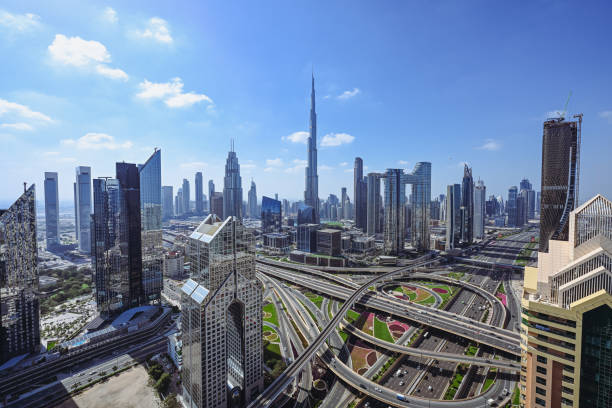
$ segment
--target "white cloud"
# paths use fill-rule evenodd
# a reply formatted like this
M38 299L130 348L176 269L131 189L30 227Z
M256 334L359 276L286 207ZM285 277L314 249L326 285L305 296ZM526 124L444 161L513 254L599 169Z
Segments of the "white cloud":
M181 163L180 168L185 169L197 170L207 166L207 163L199 161L193 161L195 162L191 162Z
M256 164L252 163L245 163L240 165L241 169L252 169L257 167Z
M349 90L345 91L341 94L337 96L337 99L344 100L350 99L351 98L355 96L361 92L359 88L353 88L353 90Z
M610 111L603 111L599 113L599 116L602 118L606 119L610 122L612 123L612 110L608 110Z
M48 151L43 153L43 156L48 157L54 156L58 156L60 153L56 151Z
M317 167L319 168L318 169L322 171L329 171L334 169L335 168L327 165L321 165Z
M276 172L278 169L274 167L266 167L265 169L264 167L264 172Z
M274 159L267 159L266 161L266 165L269 166L274 166L278 167L283 165L283 161L281 158L278 158Z
M34 111L28 107L15 102L10 102L5 99L0 98L0 116L7 115L28 119L40 122L50 123L54 121L51 118L43 113L38 112Z
M114 79L118 79L126 81L128 80L128 76L123 70L116 68L111 68L107 66L101 64L96 66L96 71L100 74L109 78Z
M309 136L309 133L305 131L299 131L291 134L287 136L283 136L281 139L285 141L289 141L293 143L301 143L306 144Z
M294 159L292 162L294 165L283 170L287 173L298 173L304 170L307 164L307 160L298 159Z
M113 136L102 133L87 133L87 134L78 139L62 139L60 143L66 146L76 147L77 149L92 150L97 150L106 149L110 150L125 149L131 148L134 144L130 141L126 141L122 143L118 143Z
M349 169L344 169L344 172L347 173L353 173L354 171L354 169L353 169L347 168Z
M344 167L348 165L348 162L342 162L338 165Z
M143 99L162 99L166 105L171 108L178 108L191 106L196 103L203 101L208 102L211 107L214 103L211 98L204 94L197 94L193 92L183 93L183 89L184 85L180 77L171 78L170 82L160 83L155 83L145 80L139 84L140 92L136 94L136 97Z
M104 20L112 24L114 24L118 22L117 12L112 8L110 7L106 7L103 12L102 17Z
M125 72L119 69L109 67L105 64L111 62L111 55L103 44L95 40L88 41L77 36L69 38L61 34L56 34L52 44L48 46L48 50L53 61L59 64L64 65L72 66L83 69L92 69L97 73L112 79L128 80L128 76Z
M0 25L8 28L15 31L20 32L24 32L36 28L40 27L40 18L38 15L30 13L22 14L13 14L8 12L4 10L0 10Z
M478 147L476 149L492 151L497 151L501 149L501 143L493 139L486 139L484 144Z
M0 128L10 129L22 131L31 131L35 129L29 124L25 123L2 123L4 124L0 124Z
M321 146L327 147L338 146L345 144L349 144L354 141L355 137L349 134L343 133L329 133L331 134L326 134L323 138L321 142Z
M162 43L170 44L174 41L170 33L167 22L159 17L154 17L149 19L148 23L145 29L137 32L137 36L144 38L150 38Z
M398 163L400 165L406 166L410 163L407 161L403 160L399 160Z

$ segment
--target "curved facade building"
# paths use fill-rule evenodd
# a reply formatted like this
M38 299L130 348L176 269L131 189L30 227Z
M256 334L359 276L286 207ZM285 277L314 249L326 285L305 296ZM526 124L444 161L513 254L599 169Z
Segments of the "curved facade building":
M568 241L568 220L569 214L575 207L577 200L577 196L579 144L578 140L579 122L567 122L562 119L554 119L544 122L542 149L541 203L540 216L540 229L539 252L548 252L550 239Z

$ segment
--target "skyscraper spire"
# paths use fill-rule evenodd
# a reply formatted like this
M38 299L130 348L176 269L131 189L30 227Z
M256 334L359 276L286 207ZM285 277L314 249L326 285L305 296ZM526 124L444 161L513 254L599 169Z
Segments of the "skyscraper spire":
M311 206L314 210L315 218L315 222L319 223L319 210L318 187L317 160L317 140L316 136L317 132L316 125L315 97L314 80L314 74L312 74L311 102L310 119L308 146L308 164L305 170L305 190L304 197L305 204Z

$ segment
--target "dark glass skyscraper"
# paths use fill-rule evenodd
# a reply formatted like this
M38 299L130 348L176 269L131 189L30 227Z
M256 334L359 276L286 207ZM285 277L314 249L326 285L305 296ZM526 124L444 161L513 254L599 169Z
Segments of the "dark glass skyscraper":
M208 191L209 213L213 213L212 208L212 199L215 192L215 186L213 180L209 180L208 183Z
M58 188L58 174L55 172L45 172L44 192L45 194L45 226L46 244L48 249L60 244L59 225L59 211Z
M37 264L37 248L35 198L35 188L32 184L8 210L0 210L0 365L16 355L35 352L40 345L40 325L38 289L39 279Z
M472 174L472 170L466 163L464 166L464 174L462 182L461 203L461 241L465 244L471 244L473 240L474 207L474 186Z
M517 205L518 190L516 186L512 186L508 191L508 198L506 203L507 221L507 226L514 227L518 226L518 209Z
M258 208L257 199L256 185L252 179L250 189L248 193L248 214L249 218L258 218L259 216L257 208Z
M196 206L195 209L197 215L202 215L204 210L203 195L203 177L201 172L197 172L195 176L195 202Z
M234 144L232 140L231 149L226 160L223 195L223 213L224 219L232 215L242 220L242 205L243 199L242 182L240 174L240 167L237 156L234 150Z
M277 200L264 196L262 198L262 209L261 213L262 231L264 233L277 232L281 232L282 226L282 217L281 202Z
M162 186L162 219L166 220L171 218L174 214L173 193L173 186Z
M317 125L315 103L314 74L312 77L311 100L310 118L308 144L308 163L305 172L305 204L313 208L315 219L315 223L319 223L319 209L318 186L317 161Z
M186 214L191 213L190 187L189 181L187 179L183 179L182 188L182 214Z
M112 315L129 308L140 305L143 301L142 274L143 266L141 236L140 178L136 164L116 163L116 179L102 178L94 179L94 211L92 224L94 228L94 247L92 251L92 263L96 288L96 301L98 311L104 315Z
M354 165L354 209L355 227L362 229L365 233L367 230L367 183L364 179L363 174L363 161L360 157L356 157Z
M448 251L456 248L460 242L461 236L461 214L460 210L461 196L461 185L457 184L447 186L446 205L446 244L445 249Z
M562 119L555 119L544 122L542 146L542 159L540 229L539 252L548 252L549 239L568 241L568 229L569 213L576 207L578 193L579 151L579 135L581 123L575 121L567 122Z

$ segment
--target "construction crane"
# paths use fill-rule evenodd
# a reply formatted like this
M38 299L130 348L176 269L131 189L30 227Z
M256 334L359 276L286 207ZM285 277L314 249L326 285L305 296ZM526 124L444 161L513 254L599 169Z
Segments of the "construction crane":
M562 121L565 119L565 116L567 112L567 108L572 94L572 92L570 89L566 103L564 107L563 111L559 112L559 120Z

